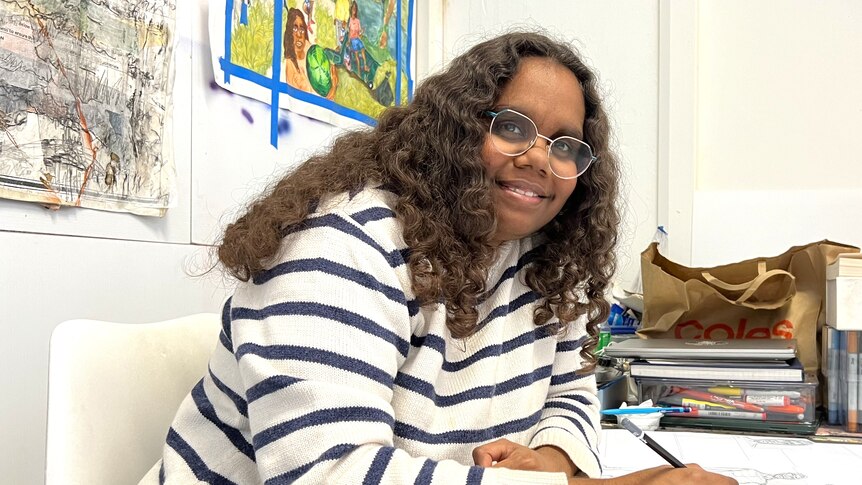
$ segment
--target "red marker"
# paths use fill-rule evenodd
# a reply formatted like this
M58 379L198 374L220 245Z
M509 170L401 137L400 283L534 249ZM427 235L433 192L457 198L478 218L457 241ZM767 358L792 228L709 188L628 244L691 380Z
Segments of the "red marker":
M710 393L683 388L679 388L679 393L696 399L729 405L741 410L759 413L764 413L764 408L763 407L753 404L728 398Z

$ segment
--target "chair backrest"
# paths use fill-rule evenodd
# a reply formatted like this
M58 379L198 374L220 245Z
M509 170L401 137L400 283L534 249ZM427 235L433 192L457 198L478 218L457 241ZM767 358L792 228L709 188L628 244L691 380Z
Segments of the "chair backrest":
M138 324L118 323L89 320L68 320L57 326L51 336L49 358L46 484L119 485L137 483L161 456L168 428L182 400L207 371L208 360L218 340L220 321L218 314L197 314L163 322Z

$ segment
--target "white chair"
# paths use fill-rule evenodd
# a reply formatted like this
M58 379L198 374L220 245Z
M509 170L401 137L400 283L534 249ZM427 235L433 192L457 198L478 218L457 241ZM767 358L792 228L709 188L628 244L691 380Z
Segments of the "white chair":
M46 484L120 485L137 483L160 457L169 426L182 400L206 372L208 359L217 342L220 328L220 317L216 314L198 314L162 322L138 324L118 323L89 320L68 320L57 326L51 335L49 357Z

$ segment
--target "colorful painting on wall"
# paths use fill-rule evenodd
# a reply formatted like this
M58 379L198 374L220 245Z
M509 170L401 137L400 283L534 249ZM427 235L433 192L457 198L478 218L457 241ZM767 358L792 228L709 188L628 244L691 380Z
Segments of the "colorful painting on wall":
M270 103L273 107L286 109L342 127L364 124L373 125L386 107L407 104L412 97L414 64L413 45L413 0L211 0L209 23L213 62L217 83L230 91ZM271 143L277 147L277 108L272 113Z

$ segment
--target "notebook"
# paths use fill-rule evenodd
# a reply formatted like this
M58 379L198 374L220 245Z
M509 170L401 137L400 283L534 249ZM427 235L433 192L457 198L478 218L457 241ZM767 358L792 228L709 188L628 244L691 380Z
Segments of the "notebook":
M630 363L630 372L632 377L643 377L677 379L719 380L733 380L771 382L775 381L792 382L803 382L804 378L802 363L796 358L782 361L782 366L766 364L739 363L735 361L722 361L714 360L712 364L705 364L685 365L674 363L652 363L642 360L635 360Z
M796 357L797 343L795 339L744 339L722 340L687 339L652 338L650 339L630 339L617 342L613 342L603 349L604 355L614 357L650 359L685 359L708 360L716 359L771 360L787 360Z

